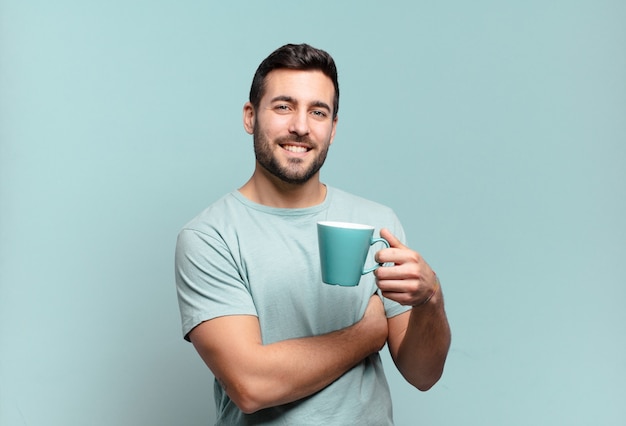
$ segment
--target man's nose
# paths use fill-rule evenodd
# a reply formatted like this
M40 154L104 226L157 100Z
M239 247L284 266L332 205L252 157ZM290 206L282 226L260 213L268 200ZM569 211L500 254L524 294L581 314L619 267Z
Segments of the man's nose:
M306 111L297 111L293 116L290 125L289 131L299 136L303 136L308 134L309 132L308 119L308 115Z

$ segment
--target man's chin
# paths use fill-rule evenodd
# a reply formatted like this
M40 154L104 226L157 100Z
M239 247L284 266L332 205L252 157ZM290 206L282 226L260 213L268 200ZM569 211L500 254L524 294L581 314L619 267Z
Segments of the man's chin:
M302 185L308 182L312 177L313 176L308 174L304 175L295 175L281 174L279 175L275 175L283 182L292 185Z

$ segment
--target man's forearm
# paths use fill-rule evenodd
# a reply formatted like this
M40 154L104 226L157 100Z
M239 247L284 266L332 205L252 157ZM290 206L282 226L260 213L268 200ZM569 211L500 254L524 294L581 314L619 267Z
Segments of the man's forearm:
M451 340L451 334L444 307L442 294L439 292L423 306L416 306L411 309L403 338L397 340L396 348L390 348L398 368L405 379L414 386L423 391L430 389L441 378Z
M190 337L197 350L235 404L243 411L249 413L265 408L288 403L310 395L324 388L371 354L381 349L387 338L387 323L381 301L376 295L375 303L370 302L363 318L353 326L324 335L287 340L265 345L261 343L258 328L258 320L254 317L236 319L225 317L209 321L193 330ZM253 331L252 325L256 322L257 331ZM228 346L224 347L225 339Z
M367 328L365 324L358 323L351 327L324 335L284 341L260 347L261 359L271 360L261 370L250 374L248 383L252 390L250 407L253 411L294 401L316 393L336 380L346 372L371 354L378 351L384 344L386 334L378 333L382 338L376 338L376 332Z

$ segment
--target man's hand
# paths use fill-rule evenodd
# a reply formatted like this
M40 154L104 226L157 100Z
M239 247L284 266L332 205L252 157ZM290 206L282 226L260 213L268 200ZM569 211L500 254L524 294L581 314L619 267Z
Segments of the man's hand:
M385 345L388 337L388 324L382 300L378 294L374 294L370 298L368 305L364 314L358 325L364 327L372 341L379 350Z
M376 261L380 263L395 263L391 266L378 268L374 273L376 277L378 286L386 298L393 300L403 305L418 306L426 303L437 290L439 284L435 273L418 253L405 246L387 229L382 229L380 235L389 242L390 248L382 249L376 253Z

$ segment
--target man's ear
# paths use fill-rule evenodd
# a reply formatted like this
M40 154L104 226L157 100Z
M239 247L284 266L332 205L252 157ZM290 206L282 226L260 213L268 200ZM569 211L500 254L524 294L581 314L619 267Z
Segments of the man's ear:
M255 110L253 106L250 102L245 102L243 109L243 122L244 128L248 134L253 134L255 125L255 121L256 117L255 114Z

